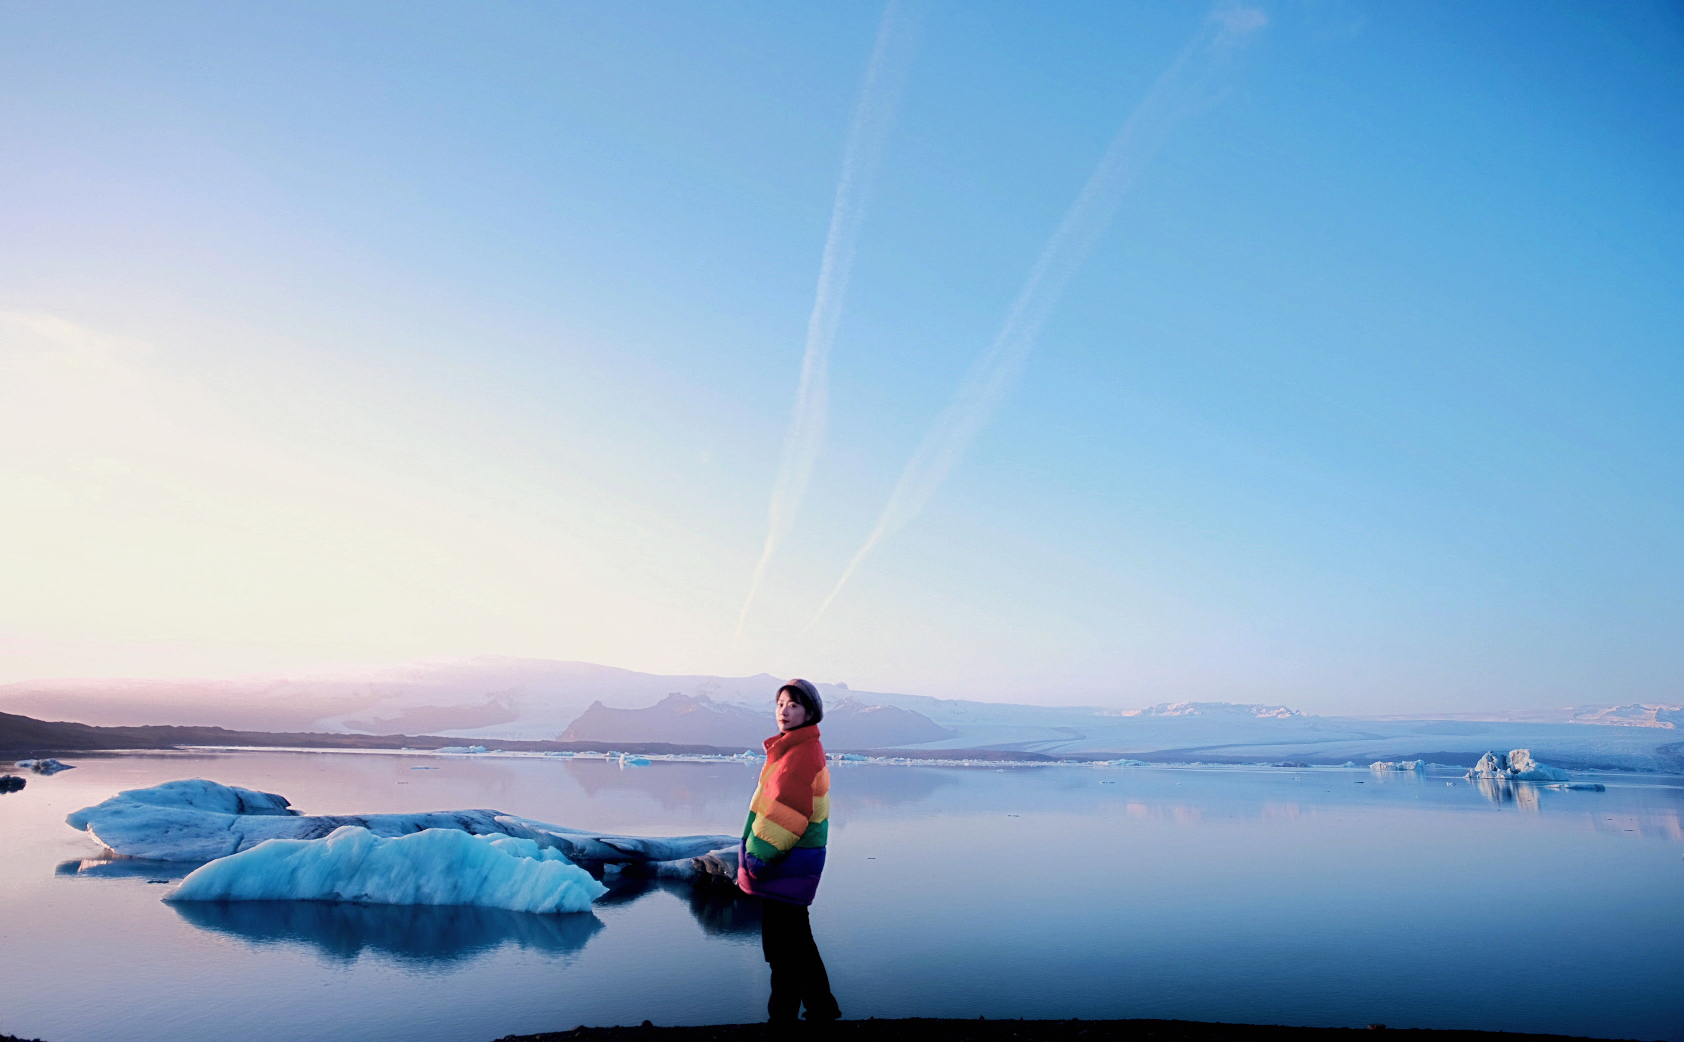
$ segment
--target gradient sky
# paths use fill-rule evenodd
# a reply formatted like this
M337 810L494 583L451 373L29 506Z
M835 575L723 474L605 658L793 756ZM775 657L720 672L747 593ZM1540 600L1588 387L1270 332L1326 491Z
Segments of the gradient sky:
M1022 358L914 515L876 545L816 624L812 617L873 529L912 456L998 334L1034 265L1126 120L1211 27L1209 5L902 2L887 28L900 66L828 358L827 412L808 482L734 641L768 523L850 128L885 12L878 4L89 4L54 1L0 6L0 678L205 675L483 653L580 659L657 672L777 673L941 696L1131 706L1183 699L1283 702L1312 711L1407 712L1681 698L1684 679L1684 16L1676 4L1275 1L1216 9L1245 23L1246 41L1175 94Z

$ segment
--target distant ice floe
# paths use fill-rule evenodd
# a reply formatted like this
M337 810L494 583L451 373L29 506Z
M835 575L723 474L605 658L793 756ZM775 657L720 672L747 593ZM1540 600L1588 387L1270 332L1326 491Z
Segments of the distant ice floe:
M179 901L323 900L372 904L423 905L473 905L521 912L558 913L586 911L608 889L553 847L542 847L534 840L505 835L476 835L454 829L432 828L406 835L382 837L363 827L345 824L322 839L274 839L196 868L166 900Z
M1392 761L1376 761L1369 765L1370 770L1383 771L1421 772L1426 770L1427 766L1426 760L1418 760Z
M17 761L16 766L22 768L30 770L37 774L52 775L65 770L74 769L74 765L66 764L52 758L30 759Z
M1152 766L1149 762L1140 760L1123 758L1107 761L1108 765L1119 767L1139 767Z
M470 746L456 746L442 747L432 751L447 754L483 754L489 751L487 747L482 745L474 745Z
M1467 778L1493 778L1517 781L1566 782L1570 778L1566 771L1534 761L1528 749L1515 749L1505 754L1487 751L1467 773Z
M89 834L119 856L162 861L213 861L249 851L270 840L324 842L349 825L375 839L405 838L432 830L450 831L471 837L513 838L532 843L531 849L553 852L537 860L547 863L557 857L571 863L636 865L647 874L696 880L714 875L735 878L736 840L731 836L639 837L608 835L572 829L485 809L370 815L300 815L284 797L193 778L120 793L100 804L71 813L66 823ZM529 847L505 845L469 855L445 845L459 841L434 839L389 853L355 855L376 864L422 864L429 856L451 853L451 858L432 865L433 874L458 873L462 857L471 856L491 865ZM297 870L300 889L351 885L343 869L363 841L341 840L336 853L292 854L286 864L317 867ZM246 861L261 881L271 874L273 853ZM390 893L409 893L393 882Z

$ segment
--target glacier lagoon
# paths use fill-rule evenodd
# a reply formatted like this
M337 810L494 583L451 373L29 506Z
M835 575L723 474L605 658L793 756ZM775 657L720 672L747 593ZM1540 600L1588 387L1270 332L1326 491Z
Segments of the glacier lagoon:
M1602 793L1461 778L1461 772L1262 768L943 767L837 763L830 862L812 920L846 1016L1147 1017L1316 1025L1478 1028L1684 1041L1684 952L1684 777L1596 775ZM640 836L737 832L758 764L441 756L252 751L97 756L0 798L0 922L9 958L0 986L0 1031L62 1042L150 1039L354 1039L456 1042L589 1024L734 1022L760 1019L766 986L754 903L676 883L628 881L580 914L539 915L485 908L373 906L301 902L162 902L191 866L98 859L98 844L64 824L65 815L126 790L194 776L283 795L306 814L367 814L486 807L577 828Z

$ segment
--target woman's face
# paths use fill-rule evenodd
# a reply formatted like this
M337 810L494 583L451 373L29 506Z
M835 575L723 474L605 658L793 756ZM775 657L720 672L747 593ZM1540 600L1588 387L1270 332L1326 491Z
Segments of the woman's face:
M780 731L788 731L794 729L806 722L807 713L802 704L787 691L781 691L777 697L775 714Z

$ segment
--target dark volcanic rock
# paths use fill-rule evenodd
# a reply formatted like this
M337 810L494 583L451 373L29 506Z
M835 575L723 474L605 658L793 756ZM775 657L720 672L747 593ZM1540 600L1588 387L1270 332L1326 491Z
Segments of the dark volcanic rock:
M11 775L0 775L0 793L9 793L18 791L24 788L27 780L19 776Z

